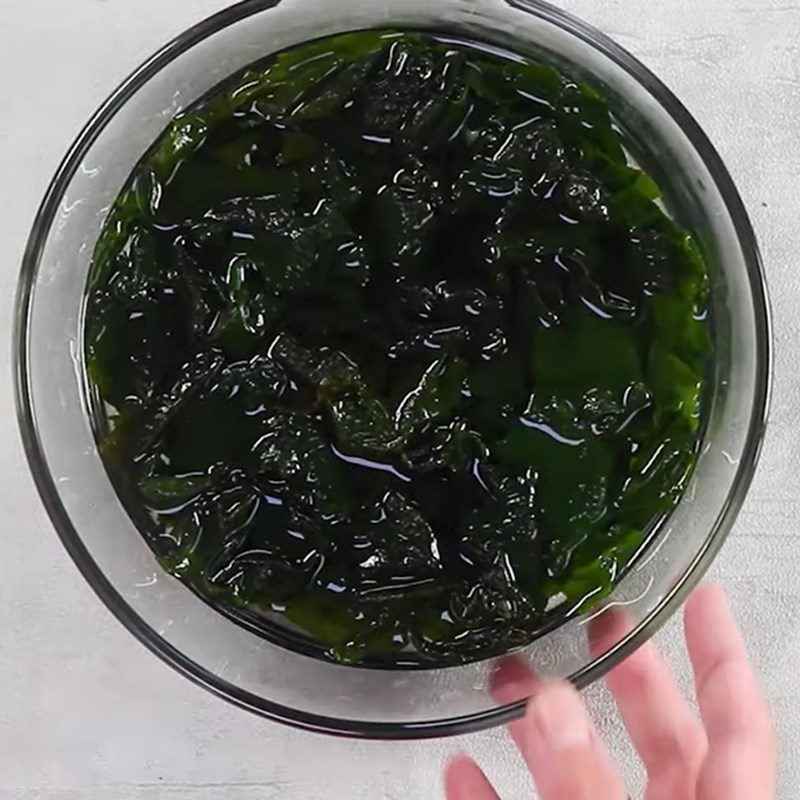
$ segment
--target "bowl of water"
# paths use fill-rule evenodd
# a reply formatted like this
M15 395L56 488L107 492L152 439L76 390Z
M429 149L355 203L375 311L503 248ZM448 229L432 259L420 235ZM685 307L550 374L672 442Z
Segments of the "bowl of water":
M734 184L707 138L675 97L635 59L592 27L539 2L350 3L286 0L237 4L189 30L153 56L108 99L73 145L48 190L26 251L18 295L15 352L19 418L31 469L56 530L87 580L125 626L163 660L212 692L248 710L299 727L346 736L409 738L455 734L508 722L523 704L498 705L487 688L499 659L514 652L540 674L585 684L600 677L658 629L702 576L730 529L750 483L763 437L769 394L769 306L755 238ZM589 648L590 623L623 606L631 622L624 638Z

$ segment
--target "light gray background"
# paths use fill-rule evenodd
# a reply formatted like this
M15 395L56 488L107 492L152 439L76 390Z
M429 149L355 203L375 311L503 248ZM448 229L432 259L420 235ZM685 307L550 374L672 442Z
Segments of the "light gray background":
M526 776L503 731L432 743L385 744L336 741L284 729L228 706L180 678L136 643L97 601L63 551L36 497L18 441L9 370L0 371L0 770L0 800L301 800L394 800L439 798L441 765L448 755L461 749L477 755L505 798L532 797ZM693 112L718 147L738 183L760 238L771 287L775 314L776 366L772 423L762 464L744 513L712 572L729 590L776 715L781 747L780 798L794 798L800 781L800 469L800 443L795 422L800 408L800 372L796 355L800 333L800 281L797 270L800 223L800 0L563 0L560 4L605 30L657 72ZM65 149L98 104L126 75L167 38L228 3L217 0L0 0L0 347L4 364L9 362L11 313L19 260L37 204ZM621 760L633 791L641 786L641 774L605 691L597 686L586 694L596 719ZM658 638L688 690L690 682L675 621Z

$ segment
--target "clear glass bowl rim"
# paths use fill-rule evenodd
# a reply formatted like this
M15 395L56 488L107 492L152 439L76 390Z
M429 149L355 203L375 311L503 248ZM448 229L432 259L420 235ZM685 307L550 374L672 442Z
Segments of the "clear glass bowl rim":
M50 183L36 217L23 258L14 311L12 352L17 413L24 448L39 494L60 539L84 578L117 619L148 649L189 680L240 708L300 729L346 737L380 739L416 739L470 733L517 719L524 711L523 701L461 717L417 723L379 723L334 719L292 709L247 692L204 669L166 642L133 611L95 563L59 498L45 455L35 420L29 381L30 357L28 340L32 292L44 246L66 189L91 145L122 106L166 65L197 44L229 26L277 5L280 0L243 0L198 23L166 44L130 75L98 109L71 146ZM680 100L645 66L612 39L588 23L541 0L505 0L560 27L611 59L650 93L679 126L708 168L725 202L743 252L754 302L756 333L756 387L744 453L721 514L681 579L644 620L611 650L569 677L579 689L602 677L658 631L702 578L730 532L754 476L765 433L771 395L771 316L763 264L752 225L735 184L712 143Z

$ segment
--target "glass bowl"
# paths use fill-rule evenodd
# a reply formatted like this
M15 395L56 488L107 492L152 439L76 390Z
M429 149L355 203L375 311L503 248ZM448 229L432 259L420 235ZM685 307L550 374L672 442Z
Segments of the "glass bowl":
M729 532L753 475L765 426L769 389L769 321L763 274L752 228L733 182L711 144L683 106L647 69L607 37L580 21L536 0L245 0L204 21L165 46L134 73L97 112L72 147L55 176L36 219L23 265L17 302L15 354L19 419L30 466L45 504L64 545L98 595L133 634L168 664L219 696L266 717L311 730L358 737L411 738L463 733L510 721L522 713L524 700L499 706L488 692L492 661L441 670L376 670L330 664L280 647L220 615L160 567L118 499L100 458L87 411L82 333L82 299L93 248L109 208L140 157L174 117L231 74L270 53L307 39L362 28L420 28L491 43L553 63L598 88L609 100L636 160L661 184L670 213L697 237L712 271L717 354L711 381L713 399L708 426L692 485L657 537L594 617L625 606L633 628L625 636L589 649L587 617L575 618L537 640L521 654L541 676L570 678L580 686L600 677L658 629L701 577Z

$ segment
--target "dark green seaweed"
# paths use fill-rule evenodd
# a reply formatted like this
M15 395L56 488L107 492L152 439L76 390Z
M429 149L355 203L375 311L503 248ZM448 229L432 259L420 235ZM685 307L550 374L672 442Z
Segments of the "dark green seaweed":
M136 169L114 206L96 249L86 302L86 352L101 450L121 495L164 567L217 607L270 631L282 625L300 631L327 657L350 663L459 664L522 647L555 622L589 609L607 595L685 490L698 451L711 346L706 266L692 238L663 213L658 185L632 164L602 96L549 66L415 33L359 32L301 45L252 67L173 122Z

